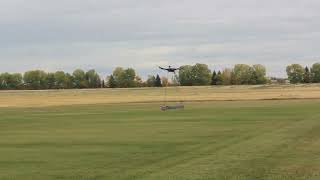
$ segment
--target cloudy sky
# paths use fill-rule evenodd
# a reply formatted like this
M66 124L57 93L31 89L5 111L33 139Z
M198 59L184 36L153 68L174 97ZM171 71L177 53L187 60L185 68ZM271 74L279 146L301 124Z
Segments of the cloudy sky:
M0 0L0 72L22 72L32 69L41 69L49 71L61 70L70 71L76 68L82 68L87 69L94 68L103 74L108 74L114 66L134 67L139 71L140 75L145 76L150 73L159 73L155 65L175 65L192 64L197 62L209 64L212 69L220 69L238 63L252 64L259 63L266 65L270 76L285 76L285 66L290 63L311 64L320 60L320 0L314 0Z

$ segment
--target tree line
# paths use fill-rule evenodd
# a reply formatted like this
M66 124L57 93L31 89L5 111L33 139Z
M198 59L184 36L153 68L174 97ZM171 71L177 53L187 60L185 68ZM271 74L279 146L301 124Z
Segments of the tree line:
M320 63L316 63L309 67L308 66L304 67L299 64L294 64L287 66L286 71L288 76L288 80L293 84L304 83L320 83Z
M182 66L177 77L179 83L183 86L190 86L213 85L252 85L263 84L267 83L266 70L264 66L259 64L251 66L244 64L239 64L235 65L231 70L231 68L227 68L222 71L215 71L211 72L211 71L206 64L197 64L193 66L188 65Z
M23 74L17 73L9 74L11 73L4 73L0 74L0 89L13 90L19 90L23 89L32 90L53 89L57 89L90 88L98 88L103 86L104 82L95 70L90 70L86 72L80 69L76 69L72 74L63 72L64 71L58 71L54 73L48 72L50 73L44 72L46 71L38 70L28 71Z
M141 77L137 75L136 74L135 70L131 68L125 69L121 67L118 67L114 69L112 74L106 78L107 80L107 87L112 88L122 88L141 87L162 87L162 81L159 75L153 76L155 75L149 75L147 80L143 81Z
M144 87L159 87L171 85L192 86L221 85L252 85L265 84L272 80L266 77L266 70L265 66L258 64L250 66L245 64L237 64L232 68L227 68L217 71L211 71L207 64L196 64L194 65L185 65L180 67L180 71L171 80L164 76L160 77L159 74L153 75L149 75L145 81L138 75L134 69L128 67L127 69L120 67L115 68L111 74L105 78L103 78L94 70L85 71L81 69L77 69L71 73L67 73L62 71L52 72L47 72L40 70L27 71L23 74L19 73L4 73L0 74L0 89L5 90L21 90L64 89L102 88L121 88ZM305 66L305 68L298 64L289 65L286 69L289 81L294 84L299 83L320 83L320 63L316 63L310 68Z
M156 75L157 76L152 75L148 76L147 80L143 81L139 76L137 76L134 70L130 68L126 69L119 67L115 69L111 75L107 77L107 87L114 88L142 87L158 87L171 85L192 86L222 85L240 85L251 84L249 85L263 84L267 83L266 70L264 66L259 64L251 66L244 64L239 64L235 65L232 69L227 68L222 71L214 71L212 72L206 64L197 64L193 65L189 65L181 66L178 74L175 75L172 79L168 79L168 77Z

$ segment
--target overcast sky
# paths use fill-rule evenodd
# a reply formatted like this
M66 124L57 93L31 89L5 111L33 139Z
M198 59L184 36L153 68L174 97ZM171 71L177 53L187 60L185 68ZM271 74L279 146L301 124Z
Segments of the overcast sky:
M213 69L219 69L239 63L253 64L257 63L264 64L268 69L268 75L275 76L285 76L285 66L290 63L300 63L306 66L320 60L320 0L314 0L0 0L0 72L22 72L32 69L41 69L49 71L61 70L70 71L76 68L82 68L87 69L94 68L103 74L107 74L116 66L132 67L137 69L142 76L152 73L159 73L155 65L174 65L178 66L183 64L206 63Z

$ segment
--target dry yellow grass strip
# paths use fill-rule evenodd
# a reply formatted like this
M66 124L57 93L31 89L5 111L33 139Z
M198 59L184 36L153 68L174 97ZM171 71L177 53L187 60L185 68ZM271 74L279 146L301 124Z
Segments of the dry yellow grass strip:
M110 103L124 103L147 102L162 102L164 98L163 94L164 92L162 88L136 88L134 89L109 89L87 90L60 90L38 91L0 91L0 107L32 107L53 106L66 105L87 104ZM170 101L223 101L250 100L279 99L320 99L320 85L278 85L276 86L232 86L210 87L188 87L168 88L168 95L167 99Z

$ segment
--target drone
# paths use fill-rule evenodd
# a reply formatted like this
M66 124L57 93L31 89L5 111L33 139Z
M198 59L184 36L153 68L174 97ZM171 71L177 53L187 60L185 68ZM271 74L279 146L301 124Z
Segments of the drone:
M170 66L167 67L169 68L164 68L160 66L159 67L159 68L168 72L174 73L179 70L181 69L179 68L174 68Z
M175 105L167 105L168 101L167 100L167 84L164 89L164 104L159 108L163 111L172 110L180 109L184 109L184 105L182 101L179 101L181 102ZM182 68L181 67L177 68L174 68L170 66L167 67L169 68L163 68L165 67L157 66L162 70L167 71L167 75L168 77L169 73L172 73L176 75L176 71L178 71ZM176 87L176 93L178 90L176 85Z

